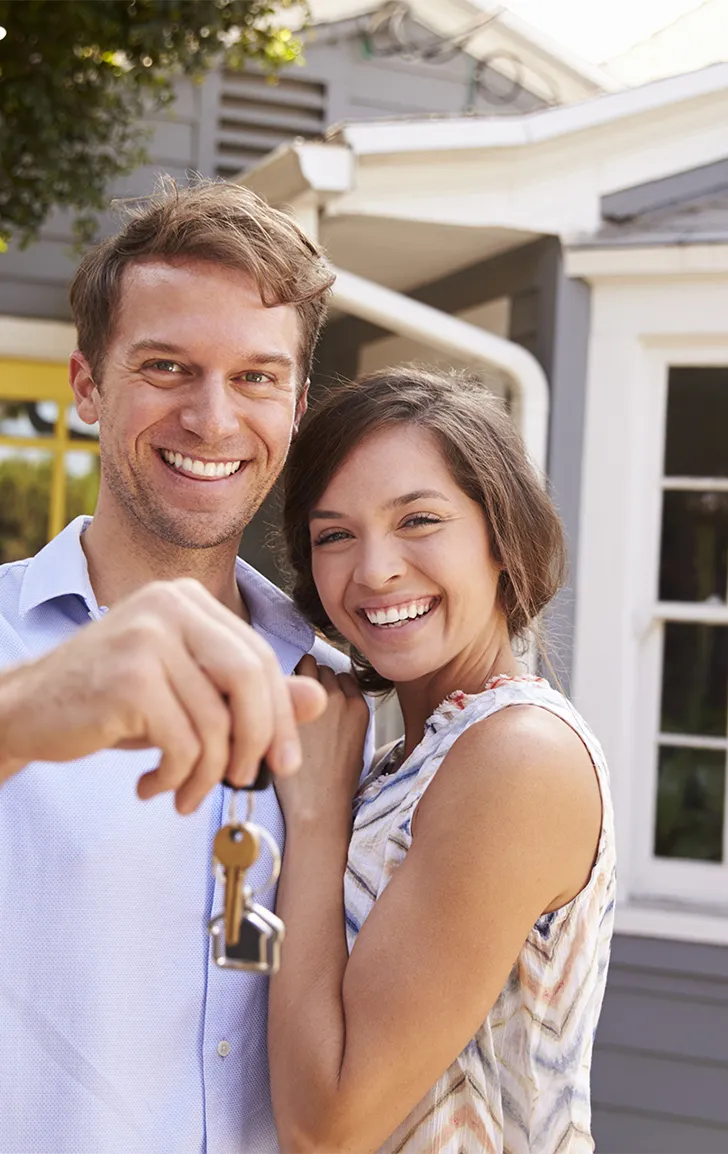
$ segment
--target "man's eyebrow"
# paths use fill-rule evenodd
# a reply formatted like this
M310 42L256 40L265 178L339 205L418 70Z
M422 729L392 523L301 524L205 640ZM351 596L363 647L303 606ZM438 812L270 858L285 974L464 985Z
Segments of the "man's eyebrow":
M295 360L289 355L283 352L272 351L251 353L243 352L236 354L236 360L260 367L268 365L278 365L285 368L291 369L295 367ZM151 338L147 338L134 342L130 347L130 352L135 353L146 351L151 351L165 353L190 359L188 351L182 347L168 342Z
M444 494L434 489L421 489L395 498L386 504L385 508L391 509L401 507L423 499L434 498L449 502L451 500ZM309 521L322 519L329 520L345 519L346 513L322 509L313 509L309 515Z

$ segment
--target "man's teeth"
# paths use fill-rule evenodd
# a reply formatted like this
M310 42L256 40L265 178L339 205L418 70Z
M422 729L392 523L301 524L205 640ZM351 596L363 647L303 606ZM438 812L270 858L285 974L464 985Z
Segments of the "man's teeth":
M406 605L377 610L364 610L366 616L370 623L376 625L389 625L422 616L433 608L435 600L429 599L425 601L412 602Z
M162 449L161 454L165 461L171 466L180 470L197 476L218 477L230 476L240 468L241 461L219 462L206 462L185 456L178 452Z

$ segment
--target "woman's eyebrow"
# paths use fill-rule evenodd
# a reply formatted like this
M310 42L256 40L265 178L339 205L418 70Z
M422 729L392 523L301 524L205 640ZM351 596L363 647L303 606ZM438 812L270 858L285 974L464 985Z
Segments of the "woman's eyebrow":
M398 508L422 499L434 498L449 502L450 500L447 496L439 491L431 489L422 489L391 499L384 508ZM320 519L344 519L347 515L337 511L321 509L313 509L309 515L309 521Z
M409 493L396 498L387 503L387 508L393 508L403 506L419 500L433 498L443 500L449 502L449 498L444 494L439 491L431 489L421 489Z

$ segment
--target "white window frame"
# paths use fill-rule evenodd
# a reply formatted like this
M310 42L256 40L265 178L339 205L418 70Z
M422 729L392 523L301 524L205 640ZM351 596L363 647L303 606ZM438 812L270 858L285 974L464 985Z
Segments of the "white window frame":
M642 709L635 711L634 804L632 818L632 857L631 897L648 904L675 900L707 908L728 908L728 778L724 809L723 862L717 863L655 857L653 850L657 794L658 743L663 665L664 626L668 621L728 626L728 606L683 602L660 602L658 596L663 498L665 490L689 487L676 478L663 478L669 372L675 367L728 367L728 346L652 349L653 379L645 393L651 394L654 429L651 448L645 452L650 477L645 477L643 553L637 556L635 579L641 601L650 605L649 617L638 647L638 680ZM669 744L718 748L728 751L728 732L725 739L713 741L678 734ZM690 489L728 489L728 479L699 478L688 481Z
M566 274L587 280L593 290L587 379L581 515L578 551L575 561L577 604L572 688L574 701L602 742L610 767L617 836L618 871L616 930L628 934L728 945L728 872L724 864L655 859L652 853L661 683L662 622L690 617L714 624L728 624L727 607L658 603L658 591L667 385L670 367L728 366L728 245L598 250L573 249L566 254Z

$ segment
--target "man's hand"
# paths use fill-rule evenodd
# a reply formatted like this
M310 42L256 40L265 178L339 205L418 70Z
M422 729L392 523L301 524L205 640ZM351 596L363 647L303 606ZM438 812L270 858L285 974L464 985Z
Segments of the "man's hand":
M303 677L284 678L272 648L193 579L151 583L118 604L102 619L40 659L0 673L0 781L34 760L67 761L110 747L137 748L158 747L163 753L158 767L140 778L137 791L143 800L170 789L181 813L191 812L223 777L241 786L254 781L262 757L281 778L298 770L302 760L297 724L316 719L326 707L326 692L316 681Z

